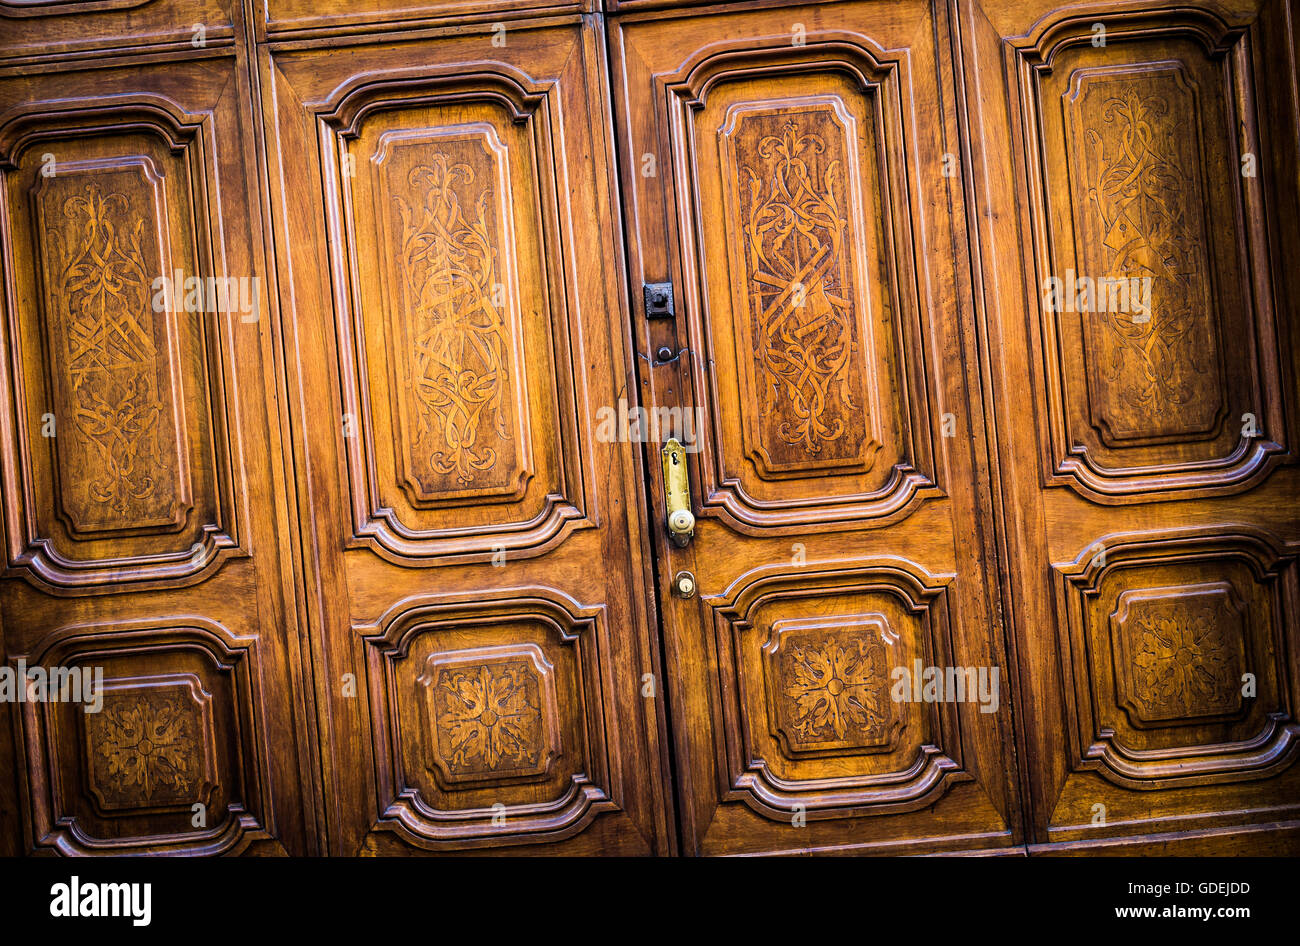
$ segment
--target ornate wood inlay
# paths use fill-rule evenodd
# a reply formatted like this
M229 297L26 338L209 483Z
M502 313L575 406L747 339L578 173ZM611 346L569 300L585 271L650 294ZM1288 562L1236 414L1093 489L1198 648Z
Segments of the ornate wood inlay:
M1071 177L1077 181L1074 205L1079 241L1079 272L1095 279L1150 279L1150 312L1096 310L1083 314L1093 409L1108 438L1117 441L1193 435L1211 431L1219 418L1222 391L1215 317L1208 279L1212 269L1203 221L1203 185L1198 151L1196 103L1181 66L1164 64L1142 70L1101 68L1079 71L1066 98Z
M400 173L403 185L392 192L405 327L402 397L406 424L407 473L424 499L449 491L504 485L515 476L513 346L506 270L502 258L504 216L501 156L482 135L394 148L392 177Z
M45 294L58 424L56 444L61 470L60 484L64 510L80 528L91 531L137 527L171 521L180 495L176 430L166 389L171 385L166 315L153 312L151 282L166 266L159 228L163 218L162 194L151 162L137 157L108 169L71 170L39 183L34 194L43 239Z
M538 700L537 679L526 660L440 670L436 685L437 725L440 751L450 767L459 774L487 774L536 765L541 750L541 714Z
M734 189L740 214L740 249L747 287L756 395L755 424L762 432L760 446L775 464L859 458L870 425L865 404L853 394L863 367L859 346L849 220L844 130L829 106L741 112L728 139L734 155Z

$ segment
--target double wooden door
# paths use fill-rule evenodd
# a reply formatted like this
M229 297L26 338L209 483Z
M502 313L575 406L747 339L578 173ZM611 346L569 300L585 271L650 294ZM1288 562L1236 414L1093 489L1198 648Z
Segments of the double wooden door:
M5 279L0 428L7 567L0 591L4 665L103 668L103 707L9 702L0 736L0 843L6 851L597 854L1293 849L1298 833L1296 410L1297 80L1290 1L1054 7L1040 0L772 4L379 2L357 12L342 4L141 0L128 18L117 4L0 4L0 145ZM169 273L248 288L244 306L158 305L153 278Z

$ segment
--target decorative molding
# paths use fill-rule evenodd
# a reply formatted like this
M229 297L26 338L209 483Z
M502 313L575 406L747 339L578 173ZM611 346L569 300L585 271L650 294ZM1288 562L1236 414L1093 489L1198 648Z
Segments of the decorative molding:
M585 828L599 813L618 810L619 762L611 747L617 742L604 605L586 607L552 588L530 587L499 591L419 596L398 601L377 622L352 628L364 647L381 816L373 830L395 832L414 846L435 850L467 848L489 843L526 843L572 836ZM540 640L525 642L504 637L506 626L535 628ZM472 635L475 646L438 647L439 638ZM417 785L416 764L434 779L426 792ZM419 660L413 653L427 636L428 655ZM504 828L493 816L505 814Z
M161 95L139 94L122 103L70 99L48 109L28 104L0 113L0 168L10 187L11 203L3 208L9 233L25 233L13 216L13 194L30 193L31 246L39 302L16 291L16 266L10 265L5 316L11 386L3 395L12 406L14 439L0 445L8 539L8 569L51 595L97 594L126 583L136 588L177 587L206 580L229 558L245 556L237 452L239 418L226 393L239 387L226 333L201 318L183 332L175 313L151 313L153 268L180 267L199 276L215 272L221 210L209 197L217 188L209 161L213 114L190 112ZM134 145L115 158L77 157L77 141L109 139L141 135L151 146ZM62 143L59 173L47 180L36 169L41 151ZM106 514L92 515L79 491L103 480ZM186 228L196 259L173 259L175 229ZM42 416L52 408L65 436L41 437ZM53 362L26 365L23 356L35 350L54 351ZM189 338L207 364L197 369L185 348ZM111 245L86 243L90 226L100 237L112 233ZM193 467L188 453L196 449L216 461ZM63 258L51 256L53 233L62 233ZM86 464L72 463L77 448L87 452ZM101 295L110 287L118 294L111 306ZM76 312L58 307L79 300L85 305ZM46 404L43 392L54 389L54 405ZM123 190L133 176L140 186ZM56 282L75 278L75 288ZM131 299L120 296L131 285Z
M813 32L806 46L734 49L726 40L702 46L671 73L656 75L656 98L668 117L668 145L684 154L685 186L676 189L676 229L682 244L682 293L691 342L695 402L705 407L697 487L703 517L717 517L733 529L754 535L882 525L900 521L926 500L943 495L931 472L937 455L928 408L935 395L924 353L924 318L915 290L920 262L911 253L909 209L917 199L907 176L906 52L880 50L858 34ZM732 102L716 128L698 125L717 90L749 80L782 80L812 72L843 77L861 100L853 104L839 94L793 97L774 88L754 99ZM700 149L711 148L718 133L720 193L738 234L755 211L745 248L709 249L702 236ZM765 243L762 234L786 211L808 220L803 248ZM718 335L704 295L729 270L731 338ZM752 189L778 179L782 167L807 181L784 211ZM734 346L738 391L725 398L714 370L718 346ZM741 416L738 446L730 447L724 400L766 405L762 417ZM877 146L871 154L848 142L865 136ZM803 306L794 306L794 282L804 283ZM782 438L783 423L787 433L816 432L813 438ZM800 364L826 366L822 373L797 370ZM786 123L794 127L793 141L783 145ZM707 252L727 254L710 268ZM862 444L846 431L866 428ZM869 271L874 264L888 271L884 280ZM745 128L764 126L752 143ZM776 384L771 404L760 394ZM802 494L789 495L796 479Z
M347 82L318 107L317 124L325 176L340 359L340 383L345 412L357 419L356 435L339 439L346 460L352 516L350 543L406 567L488 560L500 547L516 558L537 555L556 547L575 529L592 527L596 500L590 461L584 450L586 422L575 364L580 332L576 304L555 266L563 253L566 205L546 156L553 148L552 88L501 65L500 71L445 65L429 70L408 70ZM437 263L428 252L404 253L407 239L419 240L419 214L430 198L460 213L461 225L445 237L475 255L476 299L438 291ZM393 111L475 105L489 109L493 119L383 131L370 155L356 153L368 124ZM540 242L533 265L542 276L540 284L522 283L520 252L532 252L513 233L521 195L512 193L518 175L531 166ZM370 394L376 379L395 389L395 421L375 414L384 407ZM407 177L384 177L406 148L420 151ZM366 317L378 309L394 327L368 341ZM365 168L373 177L366 219L356 215ZM549 345L547 364L531 363L525 356L527 342ZM401 273L362 260L367 252L380 252L380 260L407 260ZM440 345L461 351L486 353L466 360L432 353ZM435 361L455 371L442 379L422 374ZM491 511L491 522L463 515L470 506ZM362 292L362 272L375 272L375 286ZM359 170L355 178L342 172L345 159ZM393 424L391 445L376 434ZM379 232L363 239L357 228L374 226ZM515 154L511 142L528 142L528 150Z
M17 715L26 759L23 801L37 847L50 847L64 854L118 854L140 852L192 855L238 852L254 842L274 839L267 739L257 638L236 636L217 622L191 615L150 620L69 625L48 634L31 654L10 656L11 666L24 659L27 666L104 667L104 704L99 714L88 714L80 704L24 703ZM143 835L105 833L104 826L142 815L167 816L179 827L170 833ZM209 805L208 828L191 828L191 806L198 801ZM83 809L79 811L72 792L84 785ZM83 750L71 757L60 750L79 745Z
M1076 560L1053 565L1057 594L1057 629L1063 662L1063 698L1070 724L1069 740L1075 770L1092 770L1122 787L1147 790L1241 781L1271 776L1291 765L1300 749L1300 724L1296 723L1286 654L1297 652L1295 616L1300 610L1295 554L1283 552L1266 533L1240 529L1233 531L1175 530L1125 534L1106 538L1104 557L1091 545ZM1259 691L1254 699L1242 699L1242 673L1254 673Z
M721 716L715 724L718 759L726 778L725 801L738 800L771 820L787 821L798 805L812 818L838 818L910 811L933 804L955 783L972 778L962 767L962 737L957 708L952 704L892 704L889 679L895 662L908 667L914 657L929 665L950 666L952 631L946 593L955 576L935 576L905 559L881 558L864 567L842 568L810 564L793 575L783 566L763 566L740 576L724 593L702 599L713 610ZM821 771L832 758L840 772L874 758L878 769L895 759L897 768L855 775L803 778L791 773L806 755ZM794 614L772 620L761 612L794 603ZM852 687L872 689L873 701L852 703ZM844 597L844 614L828 615L829 602ZM882 610L896 609L907 624L892 624ZM774 748L782 757L765 756L760 744ZM799 605L806 603L817 618L806 617ZM876 637L891 629L897 642ZM761 659L762 671L749 669Z
M1255 124L1253 98L1238 99L1237 89L1249 89L1250 36L1247 28L1231 25L1210 10L1172 7L1106 12L1107 44L1099 49L1091 45L1094 15L1054 11L1023 35L1004 39L1009 76L1020 102L1028 229L1033 241L1033 266L1027 274L1026 297L1031 312L1032 382L1042 393L1038 424L1046 486L1068 488L1095 503L1114 504L1233 494L1257 486L1286 458L1294 433L1285 416L1276 380L1258 373L1279 342L1263 248L1240 251L1230 267L1210 246L1223 240L1200 219L1215 214L1220 228L1248 218L1250 197L1234 172L1227 191L1202 178L1217 166L1204 152ZM1071 313L1050 313L1043 302L1045 279L1066 269L1090 276L1148 277L1152 287L1149 320L1135 324L1130 314L1088 313L1077 332ZM1059 113L1044 96L1064 51L1085 50L1093 62L1052 85L1065 90L1059 119L1070 180L1050 181L1046 134ZM1215 66L1211 73L1221 88L1201 88L1191 74L1191 60L1175 59L1165 45L1143 53L1143 43L1192 39ZM1051 195L1069 193L1072 234L1054 232L1048 210ZM1222 136L1203 129L1220 101L1226 114ZM1255 414L1259 437L1237 436L1243 413ZM1194 136L1172 136L1161 129L1193 124ZM1101 82L1114 87L1103 99L1088 101ZM1084 256L1074 266L1064 255L1072 245ZM1127 190L1117 183L1125 174L1138 182ZM1153 404L1168 403L1158 416ZM1123 140L1130 151L1113 150Z

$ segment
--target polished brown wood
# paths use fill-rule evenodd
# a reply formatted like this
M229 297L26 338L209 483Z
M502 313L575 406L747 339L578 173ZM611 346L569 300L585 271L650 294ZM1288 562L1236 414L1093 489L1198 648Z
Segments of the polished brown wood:
M310 706L299 699L310 677L298 631L283 454L275 339L263 277L249 73L229 43L134 62L10 68L0 80L0 170L3 174L4 300L0 387L6 566L0 597L5 664L103 669L102 709L92 715L73 703L5 703L5 820L0 844L6 852L304 853L316 849ZM195 310L157 293L153 280L180 271L185 279L235 278L249 304Z
M650 621L646 540L636 445L596 437L596 410L627 395L631 356L616 264L601 36L591 20L558 25L512 24L497 47L491 30L347 50L275 45L261 55L272 217L286 224L277 246L304 546L312 578L306 589L313 640L331 848L341 852L460 851L511 845L516 851L647 854L671 851L664 716L655 628Z
M0 656L3 666L103 668L103 705L0 700L0 853L342 854L1293 853L1299 850L1300 648L1297 313L1300 272L1300 93L1294 0L691 2L687 0L0 0ZM676 537L669 529L666 475L684 464L690 497Z
M1276 1L1172 8L1145 4L1103 18L1045 4L979 1L961 5L961 47L971 163L967 188L982 211L972 232L979 252L989 400L994 405L1004 593L1019 672L1020 744L1031 850L1123 850L1123 839L1159 836L1162 851L1226 852L1225 825L1252 826L1250 851L1295 851L1298 670L1297 609L1296 349L1297 99L1292 4ZM1149 280L1149 311L1071 311L1051 304L1046 280L1067 274Z
M672 363L642 367L642 395L653 407L699 411L698 452L689 458L699 520L690 548L657 542L661 580L683 568L696 575L698 598L661 597L685 849L693 854L808 850L913 851L1003 847L1019 843L1020 821L1012 769L1010 713L980 713L978 705L891 699L896 667L1004 668L995 610L991 522L980 476L982 432L959 180L938 173L958 131L941 104L952 97L952 62L933 37L947 30L947 14L926 4L839 5L693 15L627 14L611 33L614 69L624 73L617 109L632 282L671 280L677 288L678 320L639 323L642 349L683 351Z

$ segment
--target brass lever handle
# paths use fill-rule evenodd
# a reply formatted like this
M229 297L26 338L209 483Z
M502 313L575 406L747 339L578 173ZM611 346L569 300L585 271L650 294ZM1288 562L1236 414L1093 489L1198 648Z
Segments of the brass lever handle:
M678 547L686 548L693 536L695 520L691 507L686 462L686 452L678 440L674 438L667 441L661 451L668 531L671 539Z

